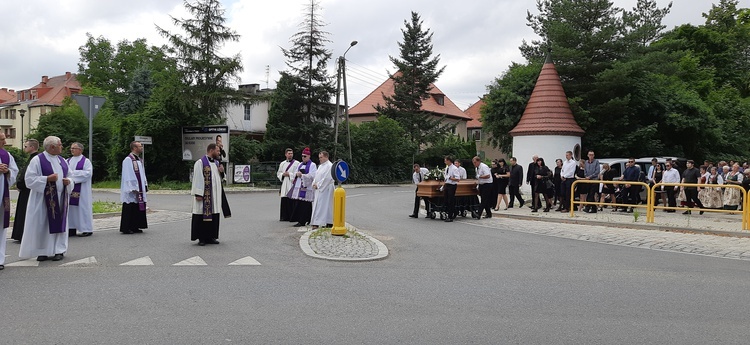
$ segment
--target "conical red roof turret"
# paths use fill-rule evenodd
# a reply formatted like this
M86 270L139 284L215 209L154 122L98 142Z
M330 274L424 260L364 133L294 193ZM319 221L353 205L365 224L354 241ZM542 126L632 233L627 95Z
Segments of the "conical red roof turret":
M549 56L542 69L529 101L517 126L508 133L512 136L537 135L565 135L582 137L585 132L577 123L574 118L558 74Z

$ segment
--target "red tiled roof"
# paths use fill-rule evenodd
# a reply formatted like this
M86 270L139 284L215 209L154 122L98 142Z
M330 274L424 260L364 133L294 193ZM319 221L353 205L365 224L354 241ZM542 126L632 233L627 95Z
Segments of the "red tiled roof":
M430 84L431 89L429 93L432 97L422 100L422 105L421 110L431 112L440 115L444 115L448 117L468 120L472 119L463 112L438 88L434 84ZM377 105L385 105L384 96L394 96L394 80L389 78L357 104L349 110L349 115L354 117L359 116L370 116L378 114L374 107ZM444 100L443 105L439 105L435 99L435 96L442 96Z
M3 103L19 103L17 94L22 96L20 102L28 102L29 107L49 105L56 106L61 106L64 98L80 92L82 87L75 77L76 75L67 71L66 74L50 78L42 77L42 81L38 84L28 89L22 90L18 90L12 99ZM32 91L36 92L36 99L32 99Z
M2 88L1 90L0 88L0 103L3 103L16 100L16 93L11 91L6 88Z
M486 104L482 99L473 104L463 112L472 118L467 124L467 129L473 129L482 127L481 116L480 108Z
M535 135L558 135L583 136L585 132L577 123L574 118L558 74L552 62L548 60L544 65L528 103L520 120L516 127L509 132L512 136Z

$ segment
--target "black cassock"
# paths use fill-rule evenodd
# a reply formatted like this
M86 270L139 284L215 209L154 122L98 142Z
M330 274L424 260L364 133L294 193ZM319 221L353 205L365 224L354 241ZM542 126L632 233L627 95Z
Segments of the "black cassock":
M26 187L25 178L26 167L24 167L19 173L17 178L16 185L19 191L19 195L16 206L16 210L11 238L15 240L21 241L24 231L24 226L27 206L30 193L30 189ZM30 154L29 161L38 154L37 152Z

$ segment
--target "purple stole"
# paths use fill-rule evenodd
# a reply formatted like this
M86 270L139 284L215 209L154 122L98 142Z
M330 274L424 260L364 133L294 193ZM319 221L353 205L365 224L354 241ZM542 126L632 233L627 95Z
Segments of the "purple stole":
M285 172L289 172L288 171L291 167L295 161L293 158L290 162L289 160L289 164L285 170ZM293 188L293 184L295 183L292 183L292 188L290 190L294 189ZM285 196L285 197L289 197L287 196L289 195Z
M298 170L300 172L304 170L303 174L309 172L309 168L311 164L312 160L308 160L308 162L306 163L300 164ZM306 194L306 188L304 185L304 181L301 181L301 185L300 189L299 194L298 193L299 198L305 198ZM293 194L294 189L294 185L296 185L296 182L299 177L295 177L295 178L292 183L293 185L288 194L287 197L291 197Z
M139 159L131 153L129 156L132 162L134 173L136 177L138 184L139 189L137 195L138 205L140 211L146 211L146 202L144 201L143 194L144 189L140 174L140 169L137 163Z
M203 200L203 221L212 221L213 208L212 199L212 178L211 163L205 154L201 159L203 167L204 188L202 202ZM214 160L214 162L217 166L217 169L219 164L218 160Z
M71 205L78 206L79 204L80 199L81 185L80 183L76 183L72 191L70 198L69 205ZM86 160L85 156L82 155L83 158L77 163L75 170L82 170L84 166ZM68 159L68 163L70 162Z
M65 191L65 185L63 188L63 203L59 202L57 186L56 182L47 182L44 193L44 200L47 211L47 214L50 234L61 233L65 232L65 221L67 217L68 204L67 201L68 199L64 197ZM38 154L42 175L47 176L54 174L54 171L50 162L49 162L44 154ZM63 178L67 178L68 172L68 166L66 161L62 157L57 156L64 173Z
M4 215L3 227L8 229L10 218L10 208L11 204L10 199L9 188L10 170L5 175L4 183L2 187L2 204ZM10 154L5 149L0 149L0 162L9 166L10 164Z

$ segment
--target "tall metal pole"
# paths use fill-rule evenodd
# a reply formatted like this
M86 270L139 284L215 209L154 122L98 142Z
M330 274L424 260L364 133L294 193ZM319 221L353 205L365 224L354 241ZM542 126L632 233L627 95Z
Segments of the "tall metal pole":
M21 147L23 147L24 139L24 125L23 121L25 113L25 110L20 110L21 124L21 139L20 144L21 142Z
M346 71L345 58L341 60L342 70L343 81L344 99L344 109L346 121L347 132L349 160L351 161L353 159L352 154L352 150L350 130L350 121L349 114L348 99L346 79Z
M333 154L333 161L335 161L337 156L338 136L338 124L340 116L340 103L341 81L341 57L337 59L337 78L336 101L336 106L334 122L334 132L335 130L334 140L335 144Z
M93 126L93 96L89 95L88 97L89 103L89 132L88 153L88 159L92 159L92 148Z

